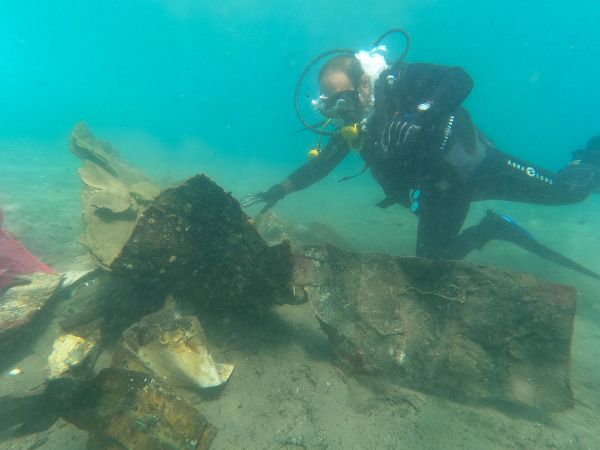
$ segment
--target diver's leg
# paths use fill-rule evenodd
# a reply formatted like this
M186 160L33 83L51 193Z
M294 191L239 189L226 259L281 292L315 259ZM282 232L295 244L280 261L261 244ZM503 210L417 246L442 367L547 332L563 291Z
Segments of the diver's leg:
M461 232L450 235L438 236L443 229L439 228L432 232L426 225L440 223L440 217L433 217L423 223L423 233L419 235L418 244L427 249L426 245L436 248L436 253L429 258L436 257L451 260L461 260L474 250L481 250L490 240L502 240L520 244L522 240L530 237L529 233L506 216L501 216L489 210L486 215L478 224L465 229ZM454 216L457 220L453 225L458 226L458 214ZM421 231L421 221L419 229Z
M480 250L489 242L493 240L499 240L513 243L525 248L534 238L530 233L515 222L508 216L496 214L494 211L488 210L485 217L476 225L464 229L456 239L453 246L453 252L457 259L462 259L475 249Z
M500 151L492 144L488 142L486 146L486 156L472 177L474 200L487 200L492 199L551 205L570 204L582 201L592 192L597 189L600 179L600 151L598 160L599 164L597 169L588 163L581 163L577 171L573 168L569 170L573 163L559 173L555 173L523 159L513 157Z
M592 192L600 188L600 135L589 141L585 149L574 153L575 160L570 166L557 174L526 161L501 152L490 142L486 142L486 156L474 173L468 188L464 186L459 196L455 188L449 192L424 201L420 216L417 240L417 255L431 258L454 259L462 259L475 249L481 250L489 240L502 240L512 242L518 245L531 247L531 235L507 216L499 215L489 211L479 224L459 232L468 212L470 201L495 199L552 205L576 203L582 201ZM580 166L593 171L592 176L587 171L581 171L570 178L563 174L572 166Z
M418 212L419 218L416 253L417 256L435 259L462 259L462 243L459 239L459 233L469 210L470 202L465 192L458 192L454 189L447 192L430 195L426 192L422 193Z
M567 204L582 201L590 194L590 186L566 184L558 175L522 159L516 158L499 151L493 144L483 138L486 148L486 156L475 171L471 180L472 197L474 201L495 199L542 204ZM480 223L464 230L455 238L449 251L455 259L462 259L475 249L480 250L491 240L498 240L511 242L523 247L533 239L529 233L508 217L489 211Z
M490 241L495 240L510 242L550 261L592 277L600 280L600 276L570 259L539 243L530 233L515 222L509 216L500 215L488 210L485 217L477 224L459 232L468 212L470 203L467 196L449 195L440 195L433 198L422 197L417 238L417 256L434 259L457 260L463 259L475 249L480 250Z
M600 281L600 274L592 271L566 256L555 251L539 242L527 231L507 216L497 214L492 211L488 210L485 216L478 225L467 228L455 239L453 248L457 259L463 258L471 251L475 249L481 250L490 240L499 240L513 243L528 251L554 263L594 278Z
M592 191L598 188L600 173L600 136L596 141L592 140L585 149L574 153L574 156L581 158L572 164L576 166L587 165L593 171L592 176L584 170L569 175L571 179L567 182L560 172L554 176L549 172L535 167L529 163L511 158L493 148L489 149L487 161L478 174L477 183L474 183L474 199L501 199L534 203L555 204L571 203L583 200ZM456 258L463 258L474 249L481 250L490 240L499 240L511 242L529 251L555 263L600 280L600 276L565 256L558 253L538 242L529 232L517 224L508 216L500 215L488 210L486 215L479 224L466 229L454 240L453 251ZM504 169L498 162L506 162ZM521 176L524 171L528 178ZM598 146L589 145L595 142Z

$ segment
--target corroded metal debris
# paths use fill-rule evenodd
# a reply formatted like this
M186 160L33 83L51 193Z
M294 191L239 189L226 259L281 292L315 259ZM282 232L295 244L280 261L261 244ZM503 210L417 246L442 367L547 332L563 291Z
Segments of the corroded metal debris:
M87 448L108 449L183 450L207 450L216 433L216 428L209 423L206 418L186 401L176 396L166 384L158 378L138 372L110 368L102 370L99 374L81 395L79 404L66 417L69 421L92 434Z
M169 298L165 307L158 312L145 317L125 331L114 356L112 366L145 372L159 377L175 387L202 388L218 386L227 381L233 369L232 365L215 363L208 350L203 330L198 319L193 316L180 316L176 311L174 299Z
M264 217L261 226L269 240L293 239L298 250L293 254L287 241L269 247L236 200L207 177L199 174L162 193L141 173L129 167L109 144L96 140L83 124L73 132L72 151L84 161L80 174L84 184L83 198L86 233L83 240L100 265L110 271L73 273L63 279L61 296L54 295L61 283L60 275L32 274L27 285L11 287L0 300L0 351L20 339L19 330L60 296L55 314L48 321L48 345L56 338L52 350L44 347L40 354L48 362L45 382L30 391L0 396L0 431L20 426L25 433L48 429L60 416L90 433L89 449L207 449L217 430L186 400L177 397L170 388L209 387L222 385L232 373L233 365L214 363L197 316L179 316L172 301L162 310L138 320L169 293L187 306L186 311L197 312L199 303L230 310L309 301L343 365L361 373L382 375L375 378L464 401L501 402L559 411L574 405L569 378L570 348L575 308L575 289L539 281L527 275L469 264L346 252L330 245L303 245L310 241L343 240L326 226L292 227L272 215ZM92 379L100 347L101 321L109 329L126 329L109 367ZM7 359L3 364L22 372L18 365ZM98 365L110 361L110 357L98 360Z
M88 378L91 373L91 369L97 358L100 351L101 338L100 319L97 321L70 333L60 335L55 339L51 353L48 357L46 369L46 375L47 379L51 380L69 376L74 376Z
M19 433L35 432L47 429L52 426L65 411L70 411L79 400L85 383L80 379L68 377L48 381L24 392L10 395L0 396L0 432L15 427L20 427Z
M39 386L26 392L12 395L0 396L0 432L25 423L31 416L39 413L45 403L45 386ZM57 414L52 417L57 418Z
M60 285L60 276L55 274L38 273L21 277L22 281L27 283L21 285L13 286L6 291L0 298L0 339L28 324L40 311L44 309L51 300Z
M140 171L129 166L109 143L95 138L84 122L74 128L71 139L71 151L83 160L83 167L78 171L84 186L82 193L83 213L85 232L81 240L101 266L108 267L117 255L131 234L139 217L145 208L158 194L159 188Z
M419 389L463 400L506 402L557 411L572 407L573 399L569 378L571 341L576 302L575 289L539 281L533 277L503 269L477 266L464 262L449 262L393 257L382 254L354 254L329 246L308 246L296 256L294 284L296 295L307 298L344 365L358 372L387 374L391 380Z
M56 315L61 328L64 332L70 332L74 329L90 323L100 318L104 319L119 306L134 303L130 308L135 308L134 294L131 285L127 281L113 276L108 272L100 271L83 282L68 288L68 297L60 302L57 306Z
M51 427L61 417L91 434L87 448L106 449L183 450L181 449L202 450L208 449L217 431L198 410L187 401L176 396L161 379L139 372L109 368L101 371L94 379L85 381L69 378L53 379L25 393L0 397L0 431L20 426L20 433L37 432Z
M297 224L286 221L271 210L270 210L256 217L256 227L264 239L271 245L277 244L285 240L289 241L294 249L304 245L325 243L334 245L346 249L352 249L351 243L347 241L331 226L326 223L318 222L312 222L305 224Z
M267 304L292 300L290 293L292 268L290 247L286 242L270 248L256 230L250 219L243 212L238 202L206 176L196 175L175 188L163 191L152 205L148 207L140 218L134 231L111 267L112 271L138 284L173 294L176 298L191 299L200 302L226 306Z
M88 433L83 430L79 430L73 425L68 423L60 418L56 423L46 430L24 435L17 435L1 441L0 446L0 450L21 450L50 449L59 449L63 450L68 449L84 449L86 445L86 441L88 437Z

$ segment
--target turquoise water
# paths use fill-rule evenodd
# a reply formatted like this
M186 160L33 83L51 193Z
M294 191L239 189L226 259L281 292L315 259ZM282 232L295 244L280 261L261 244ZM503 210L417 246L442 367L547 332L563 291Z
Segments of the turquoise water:
M12 159L30 153L57 161L66 157L69 133L76 123L85 119L96 134L113 142L130 161L159 179L174 181L197 172L206 172L237 195L266 188L306 161L306 152L316 141L309 132L293 133L301 128L294 114L292 96L298 76L308 61L320 52L334 47L368 48L377 36L392 26L405 27L414 38L409 60L463 66L475 79L475 88L466 102L477 124L504 150L557 171L569 161L570 152L582 146L598 129L599 80L597 74L600 40L596 21L600 8L593 0L583 0L571 5L556 1L507 2L425 1L346 3L327 2L227 1L216 3L190 0L110 1L94 3L62 0L46 3L7 0L0 5L0 140ZM294 195L277 207L299 219L310 214L333 221L350 213L345 206L346 198L364 198L364 212L375 216L370 223L380 225L382 213L369 206L382 198L379 189L368 175L338 186L334 180L362 169L361 159L354 155L335 170L333 176L307 192ZM376 240L382 233L363 227L352 238L364 247L372 246L365 233ZM393 246L398 253L411 254L412 240L404 247ZM401 49L402 41L390 39L391 51ZM375 249L390 248L377 242ZM326 214L332 207L338 214ZM411 216L401 216L411 224ZM65 172L75 180L75 173ZM590 208L592 218L597 208Z
M131 163L167 185L197 172L205 172L236 196L267 188L307 160L306 151L316 142L313 135L303 132L293 110L293 93L297 79L308 60L323 51L340 46L367 50L375 38L391 27L404 27L414 39L408 60L463 66L475 79L475 87L466 103L476 122L504 150L557 171L569 161L569 152L581 147L589 137L600 132L600 63L599 2L586 0L568 3L551 0L489 2L462 0L423 0L358 2L247 0L211 2L199 0L94 1L56 0L51 2L5 0L0 3L0 207L5 209L6 227L51 265L65 271L80 250L76 241L81 231L78 162L68 151L70 133L76 123L86 121L97 136L112 141ZM489 444L488 448L543 448L570 443L570 448L598 448L590 430L599 430L600 392L596 347L600 343L598 283L541 260L507 244L493 243L470 260L531 272L545 279L578 286L580 307L574 352L574 384L577 398L585 400L589 409L555 419L564 433L552 441L536 426L490 415L478 425L474 411L458 412L449 404L427 406L428 417L419 422L426 438L410 440L412 448L446 448L439 427L451 427L455 449L471 434L464 448L477 448L477 436L502 436L503 431L487 427L499 420L508 437ZM335 228L354 249L413 255L417 220L399 207L383 211L373 206L383 195L369 174L340 185L336 180L361 170L361 159L354 154L321 183L276 205L275 212L296 223L323 222ZM596 195L578 205L547 207L498 202L491 204L496 210L513 215L539 239L596 271L600 271L600 197ZM474 205L467 223L477 222L490 204ZM514 435L539 430L539 434L521 443ZM506 429L523 427L513 435Z
M6 0L0 6L0 95L0 135L10 137L56 138L69 132L74 122L85 119L96 129L123 129L147 132L170 147L188 137L195 137L225 153L238 156L259 155L268 160L300 162L305 154L296 148L303 138L290 139L288 133L298 128L290 102L295 82L305 63L319 52L334 47L366 48L381 32L396 25L408 29L415 40L409 60L462 65L474 76L476 87L467 103L481 126L504 149L557 168L567 160L566 152L581 146L587 137L597 132L597 105L600 99L596 72L600 39L596 26L600 6L594 0L583 0L570 4L558 1L502 2L438 1L368 2L293 1L221 1L167 0L84 2L64 0L41 2Z

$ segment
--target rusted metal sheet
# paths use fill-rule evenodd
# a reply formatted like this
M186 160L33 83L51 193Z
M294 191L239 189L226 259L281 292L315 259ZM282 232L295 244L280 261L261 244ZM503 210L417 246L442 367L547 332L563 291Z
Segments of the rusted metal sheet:
M343 365L357 372L386 374L394 381L415 388L465 401L507 402L553 411L563 410L574 405L569 376L571 341L576 304L576 293L574 288L547 283L530 276L503 269L478 266L465 262L445 262L406 257L394 257L382 254L359 254L347 252L331 246L308 246L296 255L294 289L297 296L308 299L323 328L327 333Z

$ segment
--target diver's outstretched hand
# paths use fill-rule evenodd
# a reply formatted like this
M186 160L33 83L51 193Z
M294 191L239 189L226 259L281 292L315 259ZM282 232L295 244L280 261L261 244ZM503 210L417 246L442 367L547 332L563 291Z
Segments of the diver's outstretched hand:
M260 203L265 203L265 206L261 209L260 214L262 214L272 207L286 195L286 189L280 184L276 184L267 190L252 194L247 194L240 199L240 204L244 207L248 207Z

